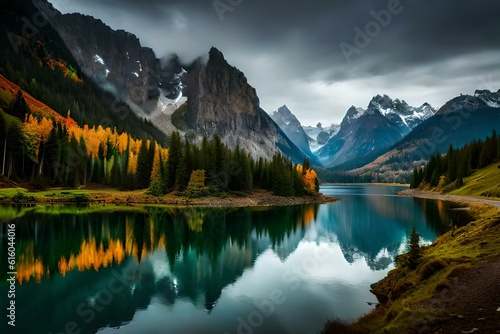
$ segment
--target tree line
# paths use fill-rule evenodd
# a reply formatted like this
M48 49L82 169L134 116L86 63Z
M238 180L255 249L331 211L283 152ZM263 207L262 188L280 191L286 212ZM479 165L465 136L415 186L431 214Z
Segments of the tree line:
M452 183L457 187L463 186L463 178L472 174L475 170L483 168L491 164L500 159L500 139L494 129L491 136L487 136L485 140L475 140L461 148L456 150L451 144L446 154L442 155L439 151L432 155L428 163L424 166L414 169L411 181L411 188L426 187L435 188L437 187L442 188Z
M29 182L34 188L43 189L53 186L77 187L92 182L104 184L125 189L135 189L143 187L144 181L157 171L159 156L167 156L168 150L153 140L138 139L126 132L119 132L116 128L85 125L81 128L70 116L57 118L30 110L20 90L4 110L0 108L0 148L1 174L14 181Z
M161 158L159 162L159 173L153 178L148 191L152 195L161 196L170 192L174 192L192 197L208 195L217 195L231 191L242 192L248 192L255 188L270 190L275 194L281 196L301 196L315 193L320 189L316 173L310 167L309 161L306 157L303 165L295 165L282 155L275 155L271 161L262 158L253 159L249 153L237 146L233 150L225 145L216 133L212 139L203 138L199 145L191 144L187 138L182 139L178 131L171 134L167 161Z

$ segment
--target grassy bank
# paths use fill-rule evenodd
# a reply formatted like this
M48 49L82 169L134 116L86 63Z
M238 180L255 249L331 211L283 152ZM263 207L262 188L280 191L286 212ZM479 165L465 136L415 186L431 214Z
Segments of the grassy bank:
M439 324L445 324L457 315L450 314L445 302L443 291L453 290L453 281L459 273L466 273L486 261L496 259L500 256L500 211L491 205L480 203L469 203L471 208L469 212L473 219L469 224L449 232L441 236L431 245L423 248L422 258L415 270L400 264L383 279L377 283L372 285L372 290L381 304L370 313L364 316L354 323L348 324L336 321L331 322L326 325L323 333L408 333L426 332ZM473 286L465 286L472 291L479 287ZM404 263L404 254L400 263ZM487 289L492 287L483 287Z
M470 176L464 179L464 186L458 189L451 191L450 194L457 195L462 195L481 196L495 198L500 199L500 164L496 163L489 166L479 170L475 172Z
M260 206L282 206L308 204L320 204L336 201L333 198L319 194L311 196L294 197L276 196L269 191L259 190L255 190L247 193L239 192L229 192L217 197L213 196L194 198L176 195L172 193L159 197L152 196L147 194L146 190L123 191L116 189L61 190L63 189L44 191L28 191L22 188L4 188L0 190L0 204L33 204L40 205L63 204L95 204L121 206L158 205L196 206L219 207L237 207Z

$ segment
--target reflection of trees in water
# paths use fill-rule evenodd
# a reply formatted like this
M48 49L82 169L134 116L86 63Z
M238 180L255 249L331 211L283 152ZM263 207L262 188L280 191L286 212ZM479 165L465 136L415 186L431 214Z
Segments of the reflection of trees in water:
M53 215L35 214L20 218L17 222L16 237L18 256L18 279L20 283L26 282L33 278L39 281L45 276L53 276L56 272L64 276L73 269L84 270L97 270L118 264L128 257L133 257L139 262L150 253L158 249L165 249L170 267L174 268L177 260L186 252L194 251L197 257L206 256L210 264L215 265L228 243L239 249L251 248L255 242L252 233L258 238L268 238L270 247L278 249L287 238L301 230L316 216L317 206L295 206L293 207L273 208L260 211L253 209L174 208L146 207L147 214L130 212L92 213L84 215L70 214Z
M343 201L342 208L331 207L330 216L334 220L325 227L336 235L346 261L352 263L357 259L364 258L369 267L373 270L380 270L385 269L392 263L394 258L404 246L414 224L425 240L432 241L438 235L448 230L449 220L454 218L455 213L450 212L448 204L440 201L411 199L407 202L395 197L377 198L357 196ZM464 216L456 219L465 220ZM388 207L392 208L391 212Z
M193 208L188 209L147 207L145 213L93 213L79 216L74 214L48 215L39 214L27 215L16 222L19 269L23 284L19 292L19 301L30 306L25 309L26 313L37 314L41 322L52 317L50 308L35 311L36 305L50 303L50 296L64 294L63 302L70 306L59 310L57 319L63 324L76 319L83 332L93 332L105 326L118 326L132 319L137 309L146 309L155 295L164 303L172 306L179 298L188 299L194 304L209 311L215 306L224 288L233 283L242 275L245 269L253 266L258 256L267 249L272 248L283 260L295 249L305 233L304 229L316 216L318 206L295 206L280 208L213 209ZM123 291L113 295L112 302L101 312L97 312L94 320L88 324L75 311L80 304L95 300L117 272L133 279ZM160 265L165 269L159 275L155 268ZM54 328L43 328L50 332Z

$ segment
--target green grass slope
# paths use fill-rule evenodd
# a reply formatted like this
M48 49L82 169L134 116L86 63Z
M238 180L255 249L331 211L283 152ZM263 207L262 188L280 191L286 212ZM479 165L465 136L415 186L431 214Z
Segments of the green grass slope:
M484 168L477 171L470 176L464 179L464 186L449 193L455 195L460 195L483 196L487 197L500 198L500 163L497 162Z

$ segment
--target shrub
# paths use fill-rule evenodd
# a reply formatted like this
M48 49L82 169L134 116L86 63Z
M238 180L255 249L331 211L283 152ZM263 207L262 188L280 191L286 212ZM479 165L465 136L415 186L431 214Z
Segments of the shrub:
M205 186L205 182L206 178L205 174L205 170L194 170L191 174L189 182L186 190L185 195L189 197L201 197L206 196L210 193L209 189Z
M165 194L165 190L161 178L155 178L151 183L147 191L147 194L150 195L157 197L160 197L164 195Z
M427 262L421 267L419 271L422 278L424 280L429 278L439 271L445 268L447 264L447 263L442 260L438 259L439 260L432 260Z
M80 194L73 194L71 200L73 202L75 202L79 204L84 203L85 203L89 202L90 198L88 194L83 194L84 193Z
M12 197L12 201L15 203L21 203L30 202L34 202L35 200L36 199L32 196L27 196L24 192L20 191L16 191L18 192Z

